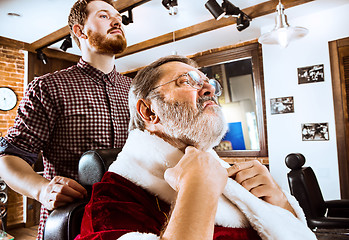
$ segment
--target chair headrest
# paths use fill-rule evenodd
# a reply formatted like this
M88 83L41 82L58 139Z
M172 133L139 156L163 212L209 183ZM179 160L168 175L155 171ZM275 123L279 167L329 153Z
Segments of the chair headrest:
M79 162L78 173L79 178L79 182L84 186L91 186L95 183L101 181L104 174L108 169L112 162L116 160L118 154L121 150L121 148L116 148L112 149L90 150L82 155Z
M305 157L300 153L291 153L286 156L285 161L287 167L293 170L300 169L301 169L305 162Z

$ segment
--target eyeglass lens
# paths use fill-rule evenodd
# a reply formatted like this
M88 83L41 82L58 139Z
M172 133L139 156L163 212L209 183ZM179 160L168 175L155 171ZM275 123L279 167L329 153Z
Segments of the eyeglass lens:
M189 77L193 80L195 84L191 87L193 87L197 89L201 89L204 83L201 79L200 75L196 72L195 71L192 71L188 72ZM222 88L218 81L214 79L209 79L208 83L214 87L215 89L215 94L216 96L220 96L222 92Z
M203 85L203 80L202 82L200 76L197 72L193 71L189 71L188 74L190 78L194 81L193 83L193 87L199 89L201 89Z

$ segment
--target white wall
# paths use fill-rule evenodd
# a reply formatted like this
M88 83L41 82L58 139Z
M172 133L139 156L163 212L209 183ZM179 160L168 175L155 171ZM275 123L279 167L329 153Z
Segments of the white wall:
M288 153L297 152L304 154L307 160L306 165L312 166L319 180L325 199L334 199L340 197L337 153L333 103L331 77L329 58L328 42L349 36L349 0L317 0L284 10L291 26L302 26L309 29L309 34L303 39L291 43L286 49L282 49L277 46L263 46L263 58L267 115L269 153L271 173L284 190L288 190L287 175L289 170L283 162ZM150 63L162 56L170 54L175 50L181 55L190 55L207 50L224 46L237 44L258 38L261 30L265 32L270 30L274 27L273 23L276 12L260 18L253 19L251 26L242 32L238 32L235 25L232 25L194 36L190 38L137 53L116 60L117 69L121 72L138 68ZM303 142L301 136L301 123L329 122L330 141ZM325 82L298 85L297 72L297 67L311 66L317 64L324 64ZM282 97L293 96L295 103L295 113L274 115L270 115L270 98ZM322 10L324 5L327 10Z
M285 165L284 160L288 153L301 152L306 158L306 165L312 167L316 174L326 200L340 198L338 165L334 114L331 75L329 56L328 42L349 36L349 3L338 7L294 19L286 12L291 26L302 26L309 29L309 34L304 38L291 43L286 49L282 49L278 46L269 45L263 45L263 58L267 115L267 122L270 168L272 174L281 187L288 190L288 185L286 175L289 170ZM319 123L328 121L330 141L302 141L301 134L301 123ZM324 82L304 84L298 85L297 72L298 67L310 66L324 63ZM295 113L270 115L270 98L286 97L294 95ZM263 27L262 32L269 31L273 26Z

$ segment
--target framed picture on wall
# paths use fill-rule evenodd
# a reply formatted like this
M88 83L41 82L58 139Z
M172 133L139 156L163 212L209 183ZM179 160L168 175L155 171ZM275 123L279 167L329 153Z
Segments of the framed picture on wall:
M309 66L305 67L297 68L298 74L298 84L310 83L317 82L323 82L324 80L324 66L323 64L319 64L317 65Z
M328 123L306 123L302 124L302 140L305 141L328 141L329 139L329 132Z
M293 113L294 111L294 100L293 96L289 96L291 97L284 97L274 98L270 99L270 104L271 114L278 114L289 113Z

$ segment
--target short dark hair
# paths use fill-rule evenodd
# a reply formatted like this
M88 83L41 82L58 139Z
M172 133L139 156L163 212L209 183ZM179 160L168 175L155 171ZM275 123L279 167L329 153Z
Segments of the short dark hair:
M129 94L129 99L130 121L129 130L137 129L144 130L144 122L137 112L136 104L139 99L150 99L149 93L150 93L152 89L165 72L161 70L161 66L169 62L181 62L197 68L197 64L195 61L184 56L174 55L168 55L170 56L163 57L157 60L140 70L135 77L132 82Z
M71 9L70 13L68 17L68 24L72 38L74 39L80 49L80 44L79 40L75 35L73 32L73 26L76 24L84 25L88 15L87 9L87 5L91 2L96 1L102 1L107 3L114 7L113 2L112 0L77 0Z

